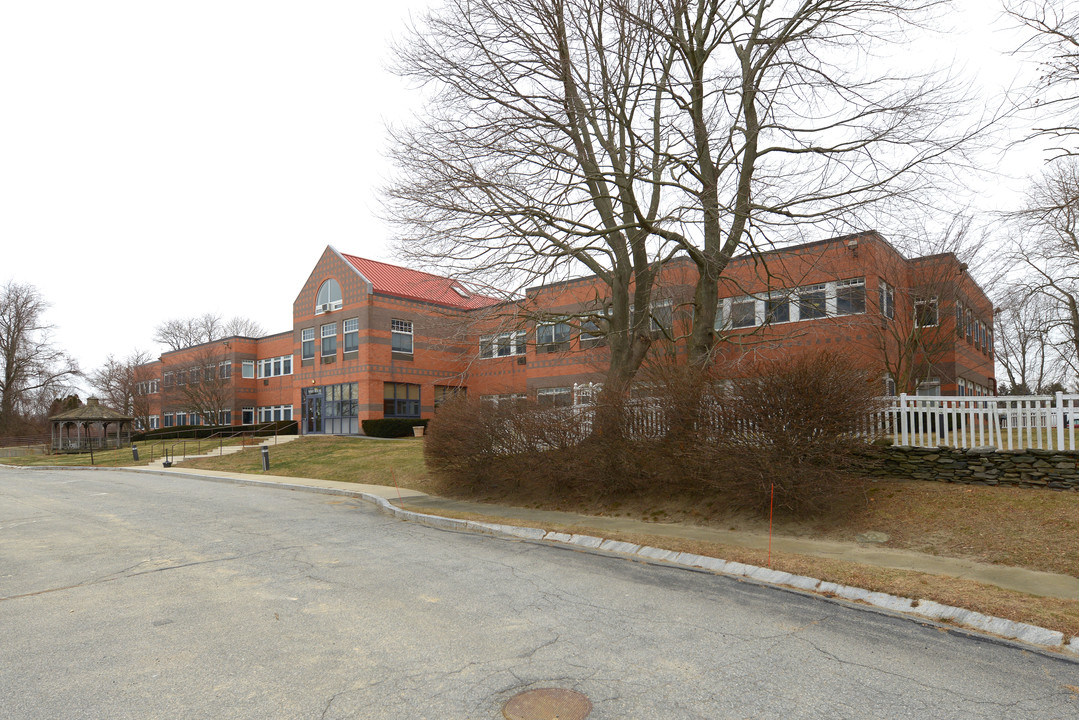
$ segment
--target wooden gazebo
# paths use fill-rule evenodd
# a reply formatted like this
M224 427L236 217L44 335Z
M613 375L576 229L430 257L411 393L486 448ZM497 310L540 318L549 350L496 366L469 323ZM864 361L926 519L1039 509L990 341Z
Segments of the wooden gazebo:
M130 444L131 432L134 419L100 404L98 399L91 397L84 406L50 417L52 446L53 452L85 452L91 449L103 449L123 447ZM110 426L115 426L115 431L110 437Z

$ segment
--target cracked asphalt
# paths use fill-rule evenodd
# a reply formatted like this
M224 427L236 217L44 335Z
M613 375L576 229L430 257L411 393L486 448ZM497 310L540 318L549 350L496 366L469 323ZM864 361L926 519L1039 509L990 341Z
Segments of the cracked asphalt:
M561 686L589 696L594 719L771 718L1073 718L1079 716L1079 662L937 627L728 578L535 543L444 531L397 521L359 501L339 497L125 472L16 471L0 473L0 718L270 718L501 719L501 705L519 691Z

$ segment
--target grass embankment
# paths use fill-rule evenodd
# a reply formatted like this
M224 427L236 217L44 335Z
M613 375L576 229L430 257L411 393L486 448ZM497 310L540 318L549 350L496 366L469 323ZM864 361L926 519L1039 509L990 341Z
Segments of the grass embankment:
M136 442L140 459L135 461L130 447L110 450L96 450L92 453L61 453L50 455L28 455L0 458L0 463L9 465L32 466L80 466L125 467L142 466L162 460L165 451L180 458L185 454L191 455L212 452L221 446L228 447L242 443L240 438L222 440L173 440Z
M220 457L183 461L182 467L261 475L286 476L392 486L396 480L399 486L430 493L435 491L425 469L422 452L422 440L418 438L385 439L317 437L305 437L279 446L270 445L270 469L268 473L262 473L260 452L256 449Z
M775 534L852 542L858 534L875 529L891 536L884 547L1079 576L1079 494L1030 489L887 481L871 483L847 497L840 512L812 521L777 520ZM780 570L906 597L928 599L1079 636L1079 601L1034 596L966 580L805 555L772 552L772 567ZM304 438L270 449L271 474L393 486L437 493L438 484L425 473L421 439L382 440L378 439ZM767 522L722 508L721 503L679 499L677 492L646 499L624 498L616 502L599 502L578 498L524 496L513 503L504 491L495 497L469 498L537 508L634 518L648 522L681 522L741 531L767 533ZM759 565L767 565L767 552L743 547L640 533L617 533L588 527L587 523L568 525L542 523L546 529L590 534ZM262 475L258 449L232 455L184 462L183 466ZM497 515L444 512L448 516L499 521ZM512 524L529 524L507 519Z

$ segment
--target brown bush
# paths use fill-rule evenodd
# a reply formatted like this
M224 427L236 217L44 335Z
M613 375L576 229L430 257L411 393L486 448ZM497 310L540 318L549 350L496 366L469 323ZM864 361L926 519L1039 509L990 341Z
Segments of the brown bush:
M841 356L826 353L807 355L751 368L749 377L728 384L718 383L715 371L699 372L683 367L652 368L641 378L648 395L642 399L601 397L594 408L547 408L526 400L494 406L472 398L443 404L429 426L424 455L443 493L514 501L560 499L614 500L625 497L662 497L677 493L718 500L725 506L767 512L774 485L776 509L796 516L827 512L856 478L855 450L865 442L855 435L878 402L876 380Z

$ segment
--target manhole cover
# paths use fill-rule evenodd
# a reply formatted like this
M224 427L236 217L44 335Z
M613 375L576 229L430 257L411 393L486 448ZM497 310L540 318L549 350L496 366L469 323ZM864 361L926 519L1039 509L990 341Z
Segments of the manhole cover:
M504 706L503 713L506 720L584 720L589 714L593 706L586 696L574 691L556 688L546 688L523 692L511 698Z

